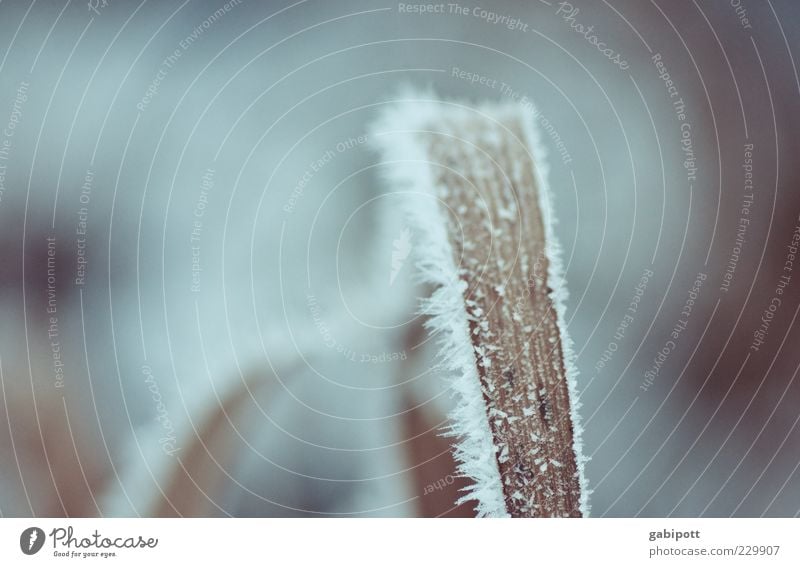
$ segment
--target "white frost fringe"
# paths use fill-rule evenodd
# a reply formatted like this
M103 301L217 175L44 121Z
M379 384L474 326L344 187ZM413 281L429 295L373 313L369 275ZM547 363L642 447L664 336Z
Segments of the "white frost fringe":
M435 128L437 118L444 110L451 116L455 111L467 117L475 114L494 116L501 110L507 115L509 106L484 105L475 109L466 104L439 101L431 92L422 93L406 90L396 100L390 101L370 130L368 139L384 158L385 176L391 190L402 193L406 216L414 231L416 267L418 280L435 287L432 296L422 301L421 312L429 317L426 326L437 334L439 341L439 366L449 375L451 387L457 399L456 407L449 413L450 425L446 434L456 438L455 453L459 473L474 481L458 504L471 500L479 502L476 509L479 516L504 517L509 516L505 503L493 439L489 424L472 346L464 300L466 285L459 277L445 228L446 220L436 199L430 162L416 136L419 132ZM572 344L563 327L567 291L562 273L560 250L552 226L555 222L549 189L545 183L546 169L542 166L544 153L530 116L518 106L529 146L536 157L536 176L545 228L551 297L557 313L570 395L575 448L581 487L581 512L588 515L587 490L581 448L581 431L577 411L576 369Z

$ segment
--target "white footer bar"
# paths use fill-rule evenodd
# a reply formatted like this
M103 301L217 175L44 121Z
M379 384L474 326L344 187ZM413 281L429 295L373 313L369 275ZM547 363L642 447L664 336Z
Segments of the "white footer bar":
M611 565L800 565L800 519L681 519L487 520L453 519L415 520L387 519L48 519L0 519L0 565L163 565L202 560L202 565L302 565L385 566L402 565L411 567L491 565L570 566L580 561Z

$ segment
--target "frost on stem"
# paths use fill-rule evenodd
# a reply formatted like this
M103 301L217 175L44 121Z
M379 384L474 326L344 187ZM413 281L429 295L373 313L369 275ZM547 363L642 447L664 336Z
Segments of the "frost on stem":
M427 325L440 341L439 365L452 377L452 388L459 399L447 433L456 438L455 451L460 473L474 481L461 501L476 500L479 516L575 517L588 514L572 348L563 326L566 294L548 190L544 180L543 157L528 109L515 105L484 105L476 108L423 95L408 94L391 103L373 127L371 138L382 152L391 188L403 192L416 242L415 252L419 278L436 289L422 304L422 310L428 317Z

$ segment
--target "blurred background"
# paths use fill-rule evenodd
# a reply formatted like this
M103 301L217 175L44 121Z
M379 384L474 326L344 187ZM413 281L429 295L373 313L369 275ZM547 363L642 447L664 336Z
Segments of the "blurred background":
M4 516L471 516L472 504L453 505L465 480L456 478L447 440L439 436L452 400L445 381L434 369L436 347L421 327L416 298L427 291L413 285L414 236L396 214L400 198L381 180L385 169L366 135L373 120L407 85L475 104L489 100L528 104L545 146L570 291L567 327L576 345L592 510L594 516L797 516L800 512L799 314L800 296L798 163L800 6L790 0L695 2L510 2L418 5L380 1L210 2L92 0L88 2L3 2L0 9L0 513Z

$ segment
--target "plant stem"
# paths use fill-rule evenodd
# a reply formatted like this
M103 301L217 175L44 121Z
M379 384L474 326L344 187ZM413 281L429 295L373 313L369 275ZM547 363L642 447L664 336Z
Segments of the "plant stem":
M520 111L501 113L499 121L474 113L467 119L461 109L453 113L443 112L420 139L432 164L432 186L446 219L446 232L459 278L466 284L462 291L476 367L486 408L486 416L493 439L506 509L512 517L581 517L581 487L561 329L553 299L545 226L538 193L538 182Z

